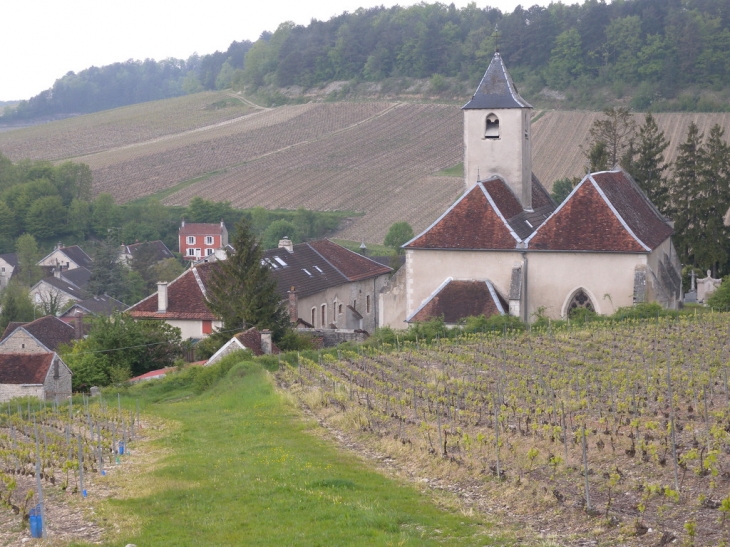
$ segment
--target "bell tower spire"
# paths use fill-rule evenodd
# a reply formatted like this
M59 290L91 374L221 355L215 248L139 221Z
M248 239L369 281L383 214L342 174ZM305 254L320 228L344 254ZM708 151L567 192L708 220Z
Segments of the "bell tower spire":
M464 135L465 155L464 168L466 189L475 186L480 176L483 181L492 176L498 176L504 179L526 211L531 209L532 188L531 149L531 128L530 123L532 106L521 97L506 69L497 47L496 51L479 85L470 101L462 107L464 114Z

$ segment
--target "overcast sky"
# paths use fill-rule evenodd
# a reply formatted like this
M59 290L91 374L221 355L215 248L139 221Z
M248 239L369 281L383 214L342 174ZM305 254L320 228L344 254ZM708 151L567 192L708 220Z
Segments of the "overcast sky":
M108 2L97 0L5 0L0 6L0 101L26 99L52 86L55 80L68 72L133 59L177 57L185 59L195 52L203 54L226 49L232 41L248 39L255 41L264 30L274 31L280 23L287 20L306 25L312 18L324 20L343 12L378 5L413 5L414 1L342 0L320 0L313 2L290 0L206 0L193 3L189 1L129 0L122 2ZM488 4L509 13L518 5L548 5L551 0L490 0L477 2L480 8ZM468 0L456 0L457 8L466 5Z

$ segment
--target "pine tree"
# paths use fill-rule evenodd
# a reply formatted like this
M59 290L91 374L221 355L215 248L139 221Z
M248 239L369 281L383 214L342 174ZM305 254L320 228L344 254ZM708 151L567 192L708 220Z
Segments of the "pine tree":
M591 141L589 149L585 154L593 166L595 158L591 158L591 154L597 154L597 143L603 143L607 157L606 163L608 168L613 168L624 156L631 143L635 133L635 122L629 109L624 107L618 108L608 108L603 111L604 118L595 120L590 129Z
M223 320L223 330L230 331L253 327L271 330L275 339L280 339L288 327L288 318L285 307L277 290L277 284L263 258L263 247L254 235L248 222L243 218L236 226L236 235L231 244L236 252L229 252L226 260L216 262L212 271L208 294L208 308Z
M670 207L669 190L666 178L664 174L668 167L664 161L664 152L669 145L662 131L660 131L651 113L646 113L644 124L639 129L638 142L631 147L631 157L629 162L625 162L624 167L629 170L634 179L654 205L665 215L670 215Z
M675 244L681 260L685 263L695 263L693 255L697 243L703 235L702 220L699 216L698 199L702 191L702 182L706 161L706 152L702 144L703 137L695 123L691 122L688 129L687 141L680 145L678 155L675 162L674 181L672 192L672 206L675 212Z

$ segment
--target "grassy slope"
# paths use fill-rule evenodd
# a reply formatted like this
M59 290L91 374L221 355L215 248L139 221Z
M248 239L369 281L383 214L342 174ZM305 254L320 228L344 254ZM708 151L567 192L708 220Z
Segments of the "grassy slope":
M356 458L333 447L317 436L315 423L303 420L299 411L276 392L268 375L252 365L247 376L243 367L234 368L218 387L203 395L150 404L156 386L148 386L136 392L146 399L146 412L181 424L158 441L169 454L160 466L131 480L143 490L157 484L151 495L109 502L122 521L141 521L141 530L133 537L123 537L113 545L135 544L160 546L275 545L299 546L334 545L500 545L488 536L485 521L440 509L423 494L374 472ZM185 391L165 394L168 399L185 395Z

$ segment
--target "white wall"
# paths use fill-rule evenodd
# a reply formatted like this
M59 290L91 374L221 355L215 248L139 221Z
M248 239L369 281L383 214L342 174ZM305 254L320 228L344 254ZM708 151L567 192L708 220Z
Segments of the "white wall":
M202 328L204 323L200 320L181 320L165 319L166 323L181 330L181 336L183 340L190 338L199 339L207 337L209 334L203 334ZM213 321L212 326L214 331L222 327L222 321Z

